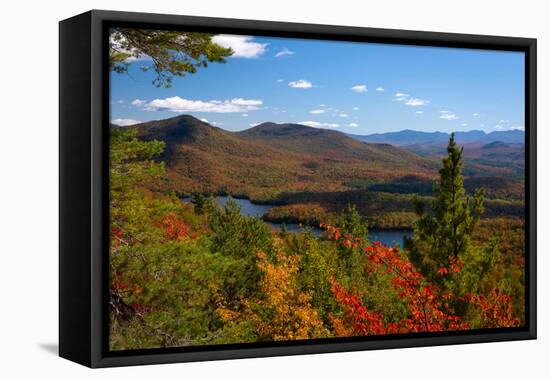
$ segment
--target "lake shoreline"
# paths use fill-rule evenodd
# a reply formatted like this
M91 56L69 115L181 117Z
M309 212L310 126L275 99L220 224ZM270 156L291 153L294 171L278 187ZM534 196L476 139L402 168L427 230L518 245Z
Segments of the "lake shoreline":
M368 230L369 231L384 231L407 232L412 232L414 228L398 227L390 227L386 228L382 227L368 227L368 225L367 224ZM302 224L299 222L291 222L279 221L263 218L261 219L268 223L273 224L281 225L283 224L287 225L288 224ZM324 230L323 228L305 223L303 225L304 227L308 227L320 230Z
M264 218L265 213L274 206L255 203L246 198L241 198L227 195L225 196L216 196L214 197L218 206L223 206L231 199L235 201L241 209L242 214L249 216L253 216L261 218L265 224L276 230L280 230L283 224L288 232L292 232L301 233L308 230L318 237L322 237L324 230L319 227L309 225L305 223L295 222L275 222ZM392 245L396 243L402 246L403 242L405 236L412 237L412 229L402 228L387 228L387 229L376 227L378 228L369 228L368 232L370 241L379 241L385 244ZM185 202L191 202L191 197L179 198Z

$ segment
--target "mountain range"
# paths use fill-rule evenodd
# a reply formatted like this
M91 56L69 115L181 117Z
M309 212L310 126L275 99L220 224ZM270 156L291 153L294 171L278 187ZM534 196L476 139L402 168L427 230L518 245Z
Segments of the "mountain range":
M353 138L364 142L373 143L386 143L398 146L419 145L446 145L451 134L443 132L426 132L407 129L402 131L372 134L368 135L358 135L348 134ZM469 131L461 131L455 132L455 140L460 144L486 144L496 142L501 142L509 144L524 144L525 138L525 132L521 130L496 131L488 133L480 130L473 130Z
M147 140L155 139L164 141L166 145L164 154L161 158L165 161L169 177L164 183L170 190L191 190L238 193L255 198L270 198L282 192L317 191L338 191L347 190L357 185L392 180L411 173L426 178L432 177L437 170L438 162L391 145L364 143L340 132L293 124L264 123L240 132L231 132L214 126L189 115L181 116L129 126L137 130L140 138Z
M144 123L127 127L136 129L140 138L147 140L162 140L166 144L162 159L167 167L167 177L156 183L157 189L175 191L184 194L193 191L229 193L260 201L269 201L289 193L330 193L350 191L362 188L388 187L411 190L419 182L430 190L432 181L437 175L441 158L444 154L448 135L443 133L420 133L416 135L436 134L442 144L393 145L387 142L395 139L374 139L378 142L365 142L342 132L288 123L282 124L267 122L239 132L232 132L214 126L189 115L181 115L172 118ZM494 141L487 144L470 144L464 154L468 156L465 166L466 181L477 182L499 183L491 190L506 193L522 193L521 184L523 145ZM500 180L485 179L499 176ZM480 132L472 135L490 135Z

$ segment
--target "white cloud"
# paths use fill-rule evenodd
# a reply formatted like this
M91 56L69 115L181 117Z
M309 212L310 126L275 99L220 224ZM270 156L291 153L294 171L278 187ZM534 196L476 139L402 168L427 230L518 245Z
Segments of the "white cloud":
M296 81L292 81L288 83L288 86L292 88L307 89L312 87L312 83L306 80L298 80Z
M502 119L498 122L503 123L510 123L510 120L506 120Z
M351 122L353 123L349 123L348 126L348 127L352 127L355 128L359 126L357 123Z
M203 122L207 123L214 126L221 126L224 124L219 122L213 121L209 121L209 120L205 118L203 118L199 119Z
M292 51L285 47L284 49L275 54L275 57L279 57L293 55L296 53Z
M248 117L248 114L246 113L240 114L244 117Z
M338 115L341 116L339 117L345 118L349 117L349 115L345 113L342 113Z
M431 101L427 100L418 98L414 98L412 97L408 94L400 92L396 92L398 93L395 93L393 101L404 102L406 105L415 107L418 106L422 106L427 104Z
M459 119L459 118L456 114L452 113L451 113L447 111L447 112L442 113L440 116L441 119L445 119L450 121L453 120Z
M327 105L325 104L320 104L317 106L321 107L325 107Z
M440 115L440 118L442 119L451 120L455 120L460 118L455 114L448 110L441 110L439 111Z
M416 114L423 114L424 112L420 110L419 110L414 113Z
M502 131L509 130L507 131L515 130L519 130L523 131L525 130L524 126L518 125L507 127L499 123L500 124L495 125L494 128L494 129L498 131Z
M260 56L266 52L268 44L264 43L265 44L253 42L253 37L249 36L227 35L217 35L212 38L213 42L223 47L227 48L231 48L233 51L232 57L239 58L256 58Z
M412 107L427 105L425 104L429 103L429 100L422 99L416 98L408 98L405 104L409 106L414 106Z
M352 87L351 86L351 90L357 93L361 93L368 92L368 90L367 86L363 84L358 84L360 85L356 85Z
M138 120L127 118L116 118L118 119L113 119L112 118L111 123L119 126L129 126L141 123L143 122Z
M381 87L377 87L376 90L376 91L381 92L383 92L385 89L384 88L380 86Z
M474 118L475 117L479 116L479 113L475 112L476 113L473 113Z
M259 109L263 102L261 100L237 98L223 100L223 101L216 100L208 101L183 99L177 96L161 99L155 99L143 105L143 109L149 111L160 111L164 110L178 113L191 112L229 113L244 113Z
M313 109L315 110L311 110L310 113L313 114L321 114L325 113L325 110L323 109Z
M463 123L462 122L461 126L465 127L469 125L467 123Z
M250 127L254 127L259 125L262 123L257 122L255 123L250 123L249 125Z
M147 102L146 100L136 99L132 101L131 104L137 107L140 107L146 104Z
M352 110L356 111L361 109L358 107L354 107L353 106Z
M282 83L284 80L283 79L279 79L278 78L277 83Z
M303 122L299 122L299 124L311 127L318 128L338 128L339 126L339 124L333 123L324 123L313 121L301 121Z
M397 92L394 97L394 101L406 101L409 96L409 95L404 93L398 92Z

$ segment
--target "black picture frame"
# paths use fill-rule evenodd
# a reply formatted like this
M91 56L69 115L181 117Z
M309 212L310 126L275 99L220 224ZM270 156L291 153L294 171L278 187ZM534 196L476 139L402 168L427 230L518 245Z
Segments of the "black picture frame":
M59 356L90 367L102 367L289 355L503 341L536 339L536 65L536 39L428 32L245 20L93 10L60 22L59 52L59 131L60 181L59 204ZM108 350L108 211L108 176L109 75L107 33L111 25L223 33L386 43L410 45L517 51L525 52L526 222L526 306L525 327L508 329L489 329L470 331L329 339L288 342L210 346L112 352Z

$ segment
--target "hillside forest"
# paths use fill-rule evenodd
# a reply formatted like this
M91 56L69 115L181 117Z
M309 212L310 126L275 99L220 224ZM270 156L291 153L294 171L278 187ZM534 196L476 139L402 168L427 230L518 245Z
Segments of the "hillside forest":
M419 333L458 332L480 329L523 327L525 320L525 218L524 144L507 141L473 142L452 133L436 143L421 141L404 144L385 135L384 140L363 140L358 136L290 123L265 123L237 132L227 131L187 114L125 127L109 125L110 244L109 249L109 348L114 351L157 348L340 338ZM154 56L155 86L171 86L175 77L190 74L212 62L223 64L230 51L213 44L209 35L190 33L183 47L177 33L161 32L134 33L131 29L115 30L111 48L112 72L125 75L129 56L144 54ZM409 230L402 243L381 243L371 237L376 230ZM262 216L248 216L234 199L243 199L270 207ZM174 49L189 61L174 60ZM222 206L216 199L230 197Z

